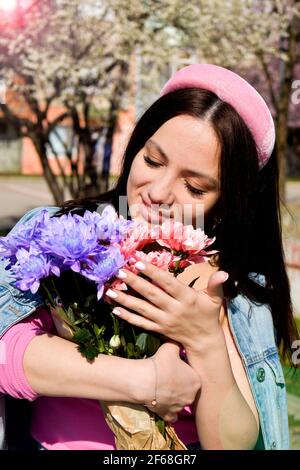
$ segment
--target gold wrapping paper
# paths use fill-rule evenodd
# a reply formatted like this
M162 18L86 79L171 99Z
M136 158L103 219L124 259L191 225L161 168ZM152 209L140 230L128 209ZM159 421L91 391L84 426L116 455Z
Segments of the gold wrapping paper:
M165 438L160 432L155 422L155 414L145 407L146 406L119 402L100 402L103 410L106 422L115 436L115 441L117 450L186 450L186 447L178 437L173 428L168 423L165 427Z

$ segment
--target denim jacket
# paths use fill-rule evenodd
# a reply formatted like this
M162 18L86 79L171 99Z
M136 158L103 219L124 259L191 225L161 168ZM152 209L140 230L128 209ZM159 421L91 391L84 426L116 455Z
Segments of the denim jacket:
M257 305L242 295L238 295L227 303L228 318L231 330L245 369L256 405L260 420L260 440L264 449L269 450L283 450L289 448L289 434L285 382L275 340L275 334L271 312L268 305L264 304ZM12 275L6 269L4 260L0 260L0 337L13 325L32 314L36 308L43 304L41 297L27 292L23 292L14 287ZM26 214L16 225L13 230L20 224L28 220L39 212L42 208L36 208ZM259 284L264 285L264 276L254 273L249 273L249 277ZM53 214L58 208L53 207L47 208Z

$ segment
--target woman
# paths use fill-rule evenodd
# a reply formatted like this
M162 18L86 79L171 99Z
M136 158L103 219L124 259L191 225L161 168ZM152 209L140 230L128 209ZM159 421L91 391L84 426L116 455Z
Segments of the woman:
M177 432L187 445L198 442L203 449L285 449L289 446L285 386L278 354L279 345L285 355L290 356L292 351L291 343L297 336L292 315L288 282L283 259L278 198L278 172L276 158L272 152L274 145L274 125L269 110L259 94L239 76L223 68L203 64L190 66L178 72L165 86L161 96L145 113L135 127L125 153L123 169L115 189L97 198L66 203L59 213L96 208L100 201L109 201L118 209L120 196L127 196L131 216L158 224L165 216L175 217L175 208L190 207L193 224L197 222L197 203L204 209L205 231L209 236L216 236L215 248L219 250L219 256L212 262L191 266L176 279L169 274L147 263L138 267L150 280L143 279L124 270L118 275L143 296L139 299L124 293L111 291L107 293L116 303L115 314L132 323L163 334L172 341L163 345L155 356L156 371L150 359L134 361L113 357L99 356L93 364L88 364L78 353L75 345L57 336L48 312L44 310L34 311L42 303L39 299L17 291L7 278L0 285L0 292L3 308L3 339L7 348L7 363L1 367L0 387L2 392L33 401L32 435L43 447L50 449L114 449L113 436L105 424L97 400L106 399L150 404L156 398L155 412L173 423ZM188 364L179 359L178 343L185 348ZM194 401L194 415L180 410ZM163 204L162 214L157 209L157 204ZM34 212L24 217L34 217Z

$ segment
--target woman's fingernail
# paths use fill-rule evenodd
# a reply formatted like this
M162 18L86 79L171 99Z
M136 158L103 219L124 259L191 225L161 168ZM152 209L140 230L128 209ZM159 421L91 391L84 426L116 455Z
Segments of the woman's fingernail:
M105 294L109 297L114 299L117 298L118 294L117 296L117 293L110 289L109 288Z
M116 277L121 278L119 279L123 279L127 278L127 274L122 270L120 269L117 274Z
M139 270L145 270L146 268L145 264L143 262L139 261L135 264L135 267Z
M226 282L228 280L229 276L228 272L224 277L223 283L224 282Z
M112 313L118 316L122 315L121 314L121 312L116 308L115 307L112 311Z

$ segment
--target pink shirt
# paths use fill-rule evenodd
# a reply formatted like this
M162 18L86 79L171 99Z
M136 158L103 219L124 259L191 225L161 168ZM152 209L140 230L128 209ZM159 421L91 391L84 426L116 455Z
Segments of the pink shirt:
M5 352L6 359L5 363L0 363L0 392L5 393L17 398L23 398L32 401L32 418L31 435L46 448L53 450L94 450L115 449L114 436L105 421L99 402L96 400L59 397L43 397L34 392L27 380L23 368L23 358L26 347L35 336L46 333L56 333L50 314L45 310L39 310L38 314L33 315L10 328L1 339ZM187 406L174 426L179 437L187 444L198 441L198 437L193 414Z

